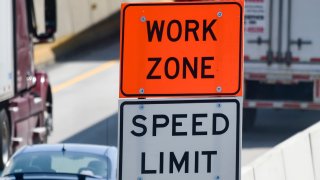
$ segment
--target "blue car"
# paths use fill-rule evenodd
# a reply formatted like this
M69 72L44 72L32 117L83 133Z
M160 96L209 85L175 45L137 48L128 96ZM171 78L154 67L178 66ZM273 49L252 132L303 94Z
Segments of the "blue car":
M26 146L22 148L14 154L6 165L3 171L2 176L3 179L77 179L81 180L90 179L99 179L116 180L117 158L117 147L95 145L73 144L42 144L40 145L36 145Z

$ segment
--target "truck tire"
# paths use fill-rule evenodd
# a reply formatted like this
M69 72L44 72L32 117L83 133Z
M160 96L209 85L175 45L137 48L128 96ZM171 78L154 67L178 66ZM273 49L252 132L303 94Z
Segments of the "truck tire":
M42 142L36 143L39 144L44 144L48 143L48 136L52 133L53 127L52 118L52 114L48 113L48 112L46 109L43 114L44 121L45 123L46 133L44 138Z
M53 125L52 110L52 104L49 102L47 102L46 106L46 110L44 112L44 116L45 124L47 132L47 136L48 136L52 133L53 129Z
M45 118L45 123L47 131L47 136L48 136L52 133L53 129L53 102L52 93L50 85L49 86L47 92L46 104L46 108L44 116Z
M11 137L10 133L9 120L7 114L4 110L1 110L0 113L0 137L1 141L0 142L1 147L0 149L1 153L0 160L0 169L2 169L4 168L6 163L9 159L10 155L10 141Z
M39 125L36 127L41 127L40 125L40 121L43 121L44 122L44 126L46 130L44 137L41 137L42 134L36 134L36 136L33 136L33 140L32 144L46 144L48 139L48 132L46 124L46 113L48 112L44 111L38 115L38 119Z
M243 131L247 131L251 129L252 129L255 123L257 111L256 109L249 108L245 108L243 112Z
M44 138L42 138L39 136L35 137L33 140L33 144L44 144L48 143L48 136L50 136L53 130L53 126L52 109L52 97L51 92L49 87L47 98L46 101L45 109L39 118L43 120L45 129L46 129L46 133Z

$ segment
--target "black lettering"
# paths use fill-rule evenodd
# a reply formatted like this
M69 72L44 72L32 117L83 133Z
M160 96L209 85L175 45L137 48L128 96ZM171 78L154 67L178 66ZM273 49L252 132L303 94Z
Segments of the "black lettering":
M197 31L199 28L199 23L195 20L186 20L186 25L185 40L188 41L189 41L189 33L191 32L193 35L195 40L198 41L199 41L198 34L197 36ZM193 27L190 26L193 24Z
M147 79L161 79L161 76L159 75L153 75L153 74L155 70L159 64L161 60L161 58L157 57L153 58L148 58L148 61L155 61L154 65L153 66L149 72L147 76Z
M145 152L142 152L141 163L141 174L155 174L158 172L155 170L146 170L145 159Z
M188 57L183 57L183 79L186 79L187 69L188 68L190 73L192 74L193 78L197 79L195 78L197 78L197 73L198 75L197 71L198 59L199 58L195 57L194 58L193 68L192 66L188 59L186 58Z
M161 128L166 127L169 123L169 118L165 115L153 115L153 133L152 131L153 136L156 136L157 132L156 134L157 128ZM164 123L158 123L158 119L163 119L165 120Z
M173 114L172 119L172 136L186 136L187 134L187 132L177 132L177 126L182 126L182 122L177 122L177 119L180 118L187 118L187 114Z
M207 70L211 69L211 65L206 65L206 61L210 61L214 60L214 57L202 57L201 66L202 66L201 71L201 78L205 79L206 78L214 78L214 75L206 74L206 70Z
M179 74L180 69L179 64L178 58L177 60L175 57L170 57L170 59L169 57L165 63L165 74L168 79L175 79ZM170 62L174 62L175 66L175 73L173 75L169 74L169 64Z
M133 129L131 132L134 136L140 137L145 135L147 131L147 127L143 124L137 122L138 119L141 119L145 121L147 118L144 116L140 115L136 115L132 120L133 125L137 127L140 127L142 130L143 131L139 133L134 131Z
M160 159L159 172L160 174L164 174L163 173L164 164L163 166L164 159L164 152L160 152Z
M159 26L158 21L154 21L151 29L151 26L150 21L147 21L147 26L148 40L150 43L153 39L154 33L156 32L158 42L161 42L162 41L162 37L164 28L164 24L165 22L163 19L161 22L160 29Z
M199 169L199 152L197 151L195 151L195 168L194 172L197 173L198 173Z
M215 24L216 20L217 19L213 19L207 27L207 20L204 20L203 23L204 23L203 28L203 41L206 41L207 37L207 33L209 33L212 39L215 41L217 40L215 35L212 29L212 26Z
M169 22L167 29L167 34L168 38L171 42L175 42L179 40L181 38L182 32L182 26L180 22L181 21L175 20L173 20ZM172 32L175 32L172 29L172 27L175 23L176 25L178 29L177 28L177 33L176 37L173 37Z
M175 155L174 152L170 152L170 170L169 170L172 175L173 171L173 166L175 165L176 168L179 173L181 169L184 164L185 164L185 173L188 173L189 161L189 152L185 152L180 162L177 161L179 160L177 160Z
M217 151L202 151L202 155L206 155L207 157L207 173L211 173L211 160L212 162L211 158L213 155L217 155Z
M213 114L213 131L212 135L219 135L223 134L228 130L229 126L229 121L227 116L223 114L217 113L219 114ZM225 122L225 126L222 130L218 131L217 128L217 120L219 117L223 119Z
M207 132L201 131L197 131L197 126L202 126L202 122L197 121L198 118L206 118L207 116L207 114L193 114L192 121L192 135L207 135Z

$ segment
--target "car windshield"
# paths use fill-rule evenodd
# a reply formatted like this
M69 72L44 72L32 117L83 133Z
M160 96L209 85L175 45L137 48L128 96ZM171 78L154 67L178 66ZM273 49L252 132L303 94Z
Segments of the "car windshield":
M24 153L14 157L10 160L3 172L2 176L19 173L42 173L62 173L79 174L83 174L91 176L103 177L104 178L109 176L112 170L110 159L106 156L101 156L93 154L88 153L72 152L68 152L36 152Z

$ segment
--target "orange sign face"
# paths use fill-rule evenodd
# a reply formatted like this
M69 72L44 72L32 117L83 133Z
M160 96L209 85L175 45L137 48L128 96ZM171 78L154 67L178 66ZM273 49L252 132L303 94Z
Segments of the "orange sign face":
M122 4L121 33L121 42L120 97L143 97L166 96L180 96L219 95L242 96L243 66L243 0L235 2L224 2L172 3Z

